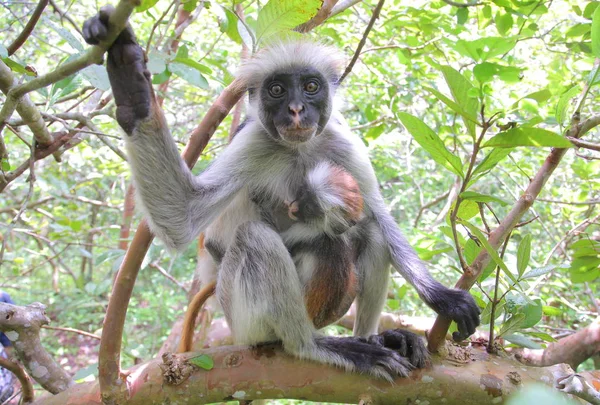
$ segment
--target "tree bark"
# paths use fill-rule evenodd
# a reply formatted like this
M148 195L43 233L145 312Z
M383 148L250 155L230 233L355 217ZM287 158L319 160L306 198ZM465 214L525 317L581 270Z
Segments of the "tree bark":
M324 402L379 404L440 404L481 405L501 403L524 384L535 382L550 384L573 373L567 365L556 365L548 368L526 367L513 359L488 354L482 349L467 350L455 346L453 360L442 360L435 358L433 368L413 371L408 378L395 380L394 384L342 371L316 363L297 360L271 345L254 350L233 346L207 350L203 352L214 360L214 368L209 371L187 367L168 370L183 373L183 381L178 385L170 385L163 381L165 373L161 368L162 360L156 359L125 372L130 395L121 405L180 403L191 405L237 400L270 399L285 398ZM98 382L80 384L56 396L40 399L34 403L38 405L89 404L101 404ZM600 385L600 373L588 374L583 376L592 387ZM188 353L175 358L186 360L200 353Z

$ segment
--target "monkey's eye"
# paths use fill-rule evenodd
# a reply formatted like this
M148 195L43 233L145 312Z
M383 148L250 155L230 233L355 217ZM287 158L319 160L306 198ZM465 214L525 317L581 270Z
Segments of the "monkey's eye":
M304 88L305 91L310 94L314 94L319 90L319 86L318 82L312 80L305 83Z
M278 84L272 84L269 88L269 94L273 97L277 98L282 96L284 94L284 90L282 86Z

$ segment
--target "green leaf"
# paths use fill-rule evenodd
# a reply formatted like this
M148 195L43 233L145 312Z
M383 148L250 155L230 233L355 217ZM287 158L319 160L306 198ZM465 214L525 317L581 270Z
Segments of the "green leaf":
M568 90L563 93L560 98L557 104L555 116L558 123L562 127L566 118L567 109L572 98L578 95L580 91L579 86L575 85Z
M536 325L542 318L542 304L540 299L536 299L534 302L528 303L521 308L520 308L519 312L524 314L525 316L520 326L523 329L532 327Z
M138 12L142 12L147 10L155 6L158 1L159 0L142 0L140 5L136 7L135 6L135 11Z
M509 204L508 202L499 198L488 195L482 194L475 192L470 191L466 191L462 193L461 192L460 197L465 200L470 200L478 202L496 202L504 206Z
M469 186L478 178L484 175L488 172L493 168L501 161L512 152L513 148L497 148L492 150L479 164L474 170L472 176L473 180L469 184Z
M0 167L2 171L6 172L10 171L11 167L10 163L8 158L3 158L1 159L0 160Z
M159 74L165 71L167 66L166 64L167 56L161 52L153 51L148 56L147 69L153 74Z
M591 37L592 45L592 52L595 57L600 58L600 8L596 8L593 14L592 21Z
M195 61L189 58L185 57L185 58L177 56L173 61L174 62L182 63L183 64L193 68L197 70L202 73L209 75L213 72L210 68Z
M530 260L531 244L531 235L527 234L521 241L518 246L517 259L517 265L519 277L521 277L526 269L528 265Z
M517 127L504 132L499 133L486 142L482 147L497 147L510 148L518 146L550 147L565 148L572 147L572 143L562 136L550 131L538 128L528 127Z
M152 79L152 83L156 85L162 84L163 83L169 79L172 73L167 69L166 69L161 73L153 75Z
M542 309L544 315L551 316L559 316L563 314L563 311L559 308L558 308L551 306L543 306Z
M221 6L217 4L215 9L219 8L223 9L227 20L226 28L225 32L230 39L239 44L242 44L242 39L238 30L238 18L232 11ZM221 23L220 26L222 33L223 31L224 23Z
M522 347L528 348L531 349L541 349L542 347L541 345L533 341L527 337L519 334L511 334L507 335L503 335L504 339L514 344L516 344Z
M256 29L257 42L269 37L291 29L311 19L317 12L320 8L322 4L322 0L269 0L267 4L259 11Z
M193 12L196 8L199 0L186 0L188 1L183 1L183 9L187 12ZM214 7L210 7L211 9ZM208 5L207 8L209 8Z
M495 19L496 27L500 35L505 36L512 27L513 25L513 19L512 14L508 13L502 13L499 11L496 15Z
M29 76L36 76L36 73L27 69L26 66L23 65L7 57L3 58L0 58L12 71L18 73L25 74Z
M513 66L506 66L495 63L485 62L476 65L473 69L473 73L474 75L480 83L485 83L491 81L496 76L501 80L508 83L517 83L522 79L523 69Z
M200 72L200 71L195 68L189 66L185 64L177 62L173 62L168 64L168 70L192 84L200 88L205 89L209 88L208 82Z
M103 65L94 65L89 66L82 70L81 69L81 73L90 83L90 84L99 89L105 91L109 90L111 88L110 83L106 69Z
M489 324L491 320L491 316L492 304L490 300L482 312L480 317L482 325L483 324ZM495 319L497 319L503 312L504 306L505 308L506 302L503 300L497 304L495 309L494 318Z
M455 50L464 56L469 57L478 62L482 62L510 51L516 44L516 40L511 38L493 37L485 37L473 41L461 40L454 42L449 39L446 40Z
M188 362L196 366L205 370L211 370L214 366L214 360L209 356L205 354L201 354L201 355L188 359Z
M463 178L462 164L459 158L447 150L444 144L437 134L422 121L416 117L404 112L398 112L398 117L407 130L422 147L432 156L433 160L447 169L452 172Z
M51 20L44 16L41 17L42 21L44 24L49 26L61 36L71 47L80 52L84 52L84 48L80 41L68 30L64 28L53 23Z
M519 313L510 317L507 321L503 323L498 334L498 337L504 336L506 334L511 334L515 331L521 329L521 325L525 318L525 314Z
M557 267L554 265L549 265L540 268L534 269L528 272L521 277L521 279L535 278L548 273Z
M469 222L458 219L459 223L465 226L475 235L486 250L492 259L506 274L510 278L513 283L517 284L518 282L514 275L510 272L508 268L504 262L500 257L497 252L489 243L485 235L475 226Z
M442 93L437 90L427 86L423 86L423 88L431 93L436 96L439 100L443 102L449 107L464 118L476 124L477 123L477 119L475 115L468 112L464 109L460 105L449 98Z
M469 15L469 11L466 7L464 8L460 8L458 9L456 14L457 20L457 24L462 25L464 25L468 20Z
M465 78L461 73L449 66L441 66L440 68L453 97L454 101L464 109L468 117L476 117L479 110L479 103L478 99L470 96L469 93L473 90L477 90L470 81ZM472 138L475 139L475 125L470 118L468 121L463 118L468 131Z
M592 19L595 11L598 7L599 4L600 6L600 2L596 1L590 1L586 6L583 12L583 17L587 18L588 19Z
M569 270L572 282L576 283L591 282L595 280L600 277L600 256L585 256L583 257L574 258L570 266Z
M548 334L543 332L527 332L528 335L535 337L547 342L556 342L557 340Z

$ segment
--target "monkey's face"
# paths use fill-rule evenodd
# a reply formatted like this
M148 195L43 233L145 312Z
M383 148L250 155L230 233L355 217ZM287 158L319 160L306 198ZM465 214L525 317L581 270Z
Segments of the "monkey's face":
M272 137L292 143L302 143L308 141L322 132L331 114L332 104L330 95L331 91L330 85L324 76L316 70L311 68L298 68L298 69L285 72L278 72L268 77L263 83L259 94L260 102L259 114L262 125Z

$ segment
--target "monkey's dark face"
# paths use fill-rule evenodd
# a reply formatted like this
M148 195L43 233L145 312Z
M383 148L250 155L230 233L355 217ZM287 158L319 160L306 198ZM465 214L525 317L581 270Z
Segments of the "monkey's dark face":
M277 139L281 139L291 143L304 143L322 132L331 114L330 85L324 76L314 69L308 68L299 68L299 69L287 72L279 72L270 76L264 81L259 94L261 107L259 116L263 125L270 135Z

